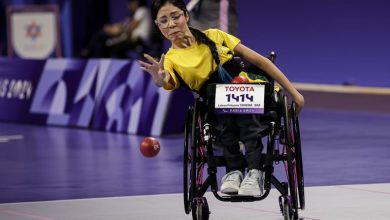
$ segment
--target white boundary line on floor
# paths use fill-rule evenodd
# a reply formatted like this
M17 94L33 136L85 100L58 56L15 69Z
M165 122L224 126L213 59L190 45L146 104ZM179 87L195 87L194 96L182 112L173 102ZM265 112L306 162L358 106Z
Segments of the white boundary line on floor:
M325 92L334 93L341 93L362 94L383 95L390 95L390 88L384 87L367 87L363 86L343 85L335 85L325 84L303 83L293 83L295 87L299 90L306 91Z
M22 135L0 135L0 143L9 142L11 140L20 140L24 139L24 136Z

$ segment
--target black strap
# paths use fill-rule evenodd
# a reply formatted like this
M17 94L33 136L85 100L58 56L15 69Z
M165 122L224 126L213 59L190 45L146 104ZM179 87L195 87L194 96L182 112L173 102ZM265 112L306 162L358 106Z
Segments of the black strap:
M181 88L198 93L201 97L206 97L207 87L209 84L216 83L221 83L221 81L219 78L218 71L216 71L211 74L209 79L203 84L201 89L198 91L191 89L176 70L173 70L174 73L178 80L179 80L180 84L179 88ZM229 73L229 74L233 77L237 76L242 70L242 66L239 64L240 63L233 58L232 59L226 62L222 65Z
M225 70L232 76L232 78L236 77L243 69L240 63L233 57L231 57L233 58L226 62L222 65Z

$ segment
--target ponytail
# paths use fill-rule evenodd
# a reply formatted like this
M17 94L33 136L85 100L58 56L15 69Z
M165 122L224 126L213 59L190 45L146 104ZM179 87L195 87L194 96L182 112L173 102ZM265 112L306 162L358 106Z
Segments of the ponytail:
M193 35L198 43L202 43L208 46L211 52L212 56L218 67L217 71L219 76L220 81L224 83L229 83L232 81L232 77L226 69L221 65L220 64L220 60L219 56L215 42L214 42L209 38L202 32L194 28L190 27L190 30Z
M220 63L220 60L216 45L211 39L206 36L206 34L205 34L199 30L191 27L189 27L191 32L194 36L195 38L198 43L202 43L208 46L211 52L213 58L217 65L221 64Z

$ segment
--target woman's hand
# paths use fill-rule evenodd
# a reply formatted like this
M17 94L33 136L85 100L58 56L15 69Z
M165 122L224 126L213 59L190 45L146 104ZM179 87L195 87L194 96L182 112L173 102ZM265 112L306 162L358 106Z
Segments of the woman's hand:
M169 74L167 74L164 68L164 60L165 56L163 53L160 60L158 61L154 59L154 58L147 54L144 54L144 57L151 63L140 61L139 62L141 66L141 69L149 73L154 81L156 85L160 87L165 86L169 79Z
M300 94L297 90L296 93L293 95L292 96L293 99L296 104L297 110L298 115L304 106L304 98L302 94Z

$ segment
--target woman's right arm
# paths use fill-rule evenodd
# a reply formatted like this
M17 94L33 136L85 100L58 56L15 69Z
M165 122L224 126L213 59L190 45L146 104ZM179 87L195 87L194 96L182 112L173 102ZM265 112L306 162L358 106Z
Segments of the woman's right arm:
M144 57L151 63L141 61L139 60L140 66L141 64L141 69L149 73L157 87L165 87L168 83L171 78L170 75L167 70L164 69L164 60L165 56L163 53L160 60L158 61L154 59L154 58L147 54L144 54Z

